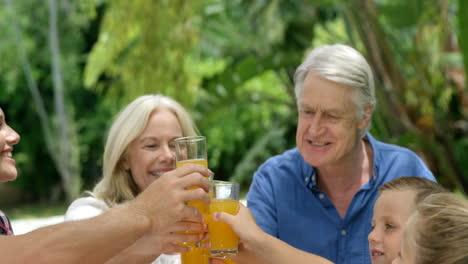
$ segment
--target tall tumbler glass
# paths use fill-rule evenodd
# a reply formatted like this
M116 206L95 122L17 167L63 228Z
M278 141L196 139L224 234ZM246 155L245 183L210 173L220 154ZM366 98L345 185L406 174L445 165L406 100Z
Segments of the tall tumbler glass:
M206 138L203 136L191 136L187 137L183 137L175 139L176 161L176 168L180 167L188 163L196 164L208 167L206 144ZM208 264L208 254L206 249L199 247L200 245L194 242L185 242L179 244L193 248L189 251L181 254L182 264ZM187 204L198 209L206 218L209 216L209 207L201 201L189 201ZM189 188L192 189L199 188L197 185Z
M209 217L209 223L208 225L210 237L210 253L212 257L221 258L233 255L237 255L238 251L239 238L237 235L228 224L220 221L216 221ZM210 194L211 202L209 207L210 215L216 212L225 212L234 215L238 213L239 209L239 184L237 183L222 181L212 181L210 189Z
M209 257L207 253L206 255L205 249L201 247L193 247L195 248L191 248L189 251L181 253L181 263L184 264L209 264Z

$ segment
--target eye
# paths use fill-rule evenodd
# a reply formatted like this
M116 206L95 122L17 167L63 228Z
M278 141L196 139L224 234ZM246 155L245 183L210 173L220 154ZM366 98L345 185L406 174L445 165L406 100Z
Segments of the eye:
M311 116L315 114L315 111L307 109L303 109L302 111L301 109L301 113L306 116Z
M160 146L157 144L153 143L151 144L147 144L146 143L145 148L155 149L153 148L157 148Z
M393 225L389 224L385 224L385 228L386 230L390 230L395 228Z

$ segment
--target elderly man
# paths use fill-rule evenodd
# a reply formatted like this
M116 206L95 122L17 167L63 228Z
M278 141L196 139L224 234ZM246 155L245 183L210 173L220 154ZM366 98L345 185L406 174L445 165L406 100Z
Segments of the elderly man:
M297 147L266 161L255 173L251 187L247 196L248 206L254 215L258 225L266 232L301 250L316 254L338 264L356 264L371 263L367 237L371 229L372 208L378 195L377 190L380 185L395 178L403 176L418 176L435 180L432 174L420 158L413 152L405 148L380 142L373 138L368 131L375 106L374 82L371 69L363 56L353 48L345 45L326 45L314 49L296 71L295 78L295 91L298 108L298 124L296 136Z

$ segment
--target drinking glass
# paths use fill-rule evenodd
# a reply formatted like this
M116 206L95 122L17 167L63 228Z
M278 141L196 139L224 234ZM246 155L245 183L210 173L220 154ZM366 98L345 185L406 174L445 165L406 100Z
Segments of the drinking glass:
M200 165L208 167L206 147L206 137L202 136L190 136L188 137L184 137L178 138L174 140L175 145L176 163L176 168L183 166L185 164L191 163ZM208 217L209 213L209 208L206 204L201 201L191 201L186 204L196 208L200 211L200 213L206 217ZM197 247L200 245L195 242L184 242L178 244L190 247ZM188 189L194 189L199 188L198 186L193 186ZM184 233L193 233L191 232L181 232Z
M174 140L176 152L176 166L177 168L185 164L189 163L198 164L203 166L208 167L206 145L206 137L202 136L191 136L187 137L181 137Z
M239 209L239 184L237 183L222 181L211 181L210 192L211 204L210 202L209 210L210 214L208 226L210 239L210 254L212 257L221 258L231 255L237 255L238 251L239 238L237 235L227 223L213 220L211 215L216 212L225 212L234 215L238 213Z
M209 262L209 256L205 253L205 249L201 247L194 247L189 250L189 251L181 253L181 263L184 264L208 264Z
M226 264L238 264L232 260L228 258L225 258L221 260Z

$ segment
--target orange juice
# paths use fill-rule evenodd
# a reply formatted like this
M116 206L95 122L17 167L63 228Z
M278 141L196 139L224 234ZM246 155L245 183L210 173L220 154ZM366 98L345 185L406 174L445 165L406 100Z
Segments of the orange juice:
M200 213L206 217L208 217L209 213L209 209L208 205L207 205L201 201L191 201L186 204L188 205L197 208L200 212ZM178 168L184 165L189 163L201 165L205 167L208 167L208 163L206 159L193 159L189 160L185 160L176 162L176 168ZM197 243L195 242L182 242L184 243L179 243L179 244L184 246L195 247ZM196 186L194 186L189 188L187 189L194 189L199 187ZM180 232L183 233L197 233L195 232Z
M222 259L223 262L227 264L237 264L237 263L230 259L229 259L225 258L227 259Z
M206 254L202 254L204 249L202 248L193 248L189 251L181 253L181 263L184 264L208 264L209 262L209 258Z
M209 214L209 210L208 205L207 205L201 201L191 201L187 203L189 204L187 205L197 208L204 216L208 216ZM181 161L176 163L176 168L177 168L184 165L189 163L201 165L205 167L208 167L208 163L206 159L193 159L191 160L187 160ZM193 186L188 189L193 189L198 188L197 186Z
M180 167L186 164L190 163L205 166L203 167L208 167L208 163L206 159L192 159L188 160L178 161L176 163L176 168Z
M210 247L212 255L221 254L236 254L238 246L239 240L237 235L227 223L216 221L209 217L209 222L208 226L210 235ZM230 199L213 199L209 207L210 215L216 212L225 212L234 215L238 213L239 207L239 201Z

